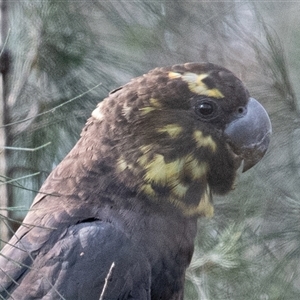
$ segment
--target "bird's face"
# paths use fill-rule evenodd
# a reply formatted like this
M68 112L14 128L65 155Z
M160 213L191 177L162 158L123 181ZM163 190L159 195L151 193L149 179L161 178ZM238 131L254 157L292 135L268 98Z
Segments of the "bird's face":
M267 113L261 104L253 98L250 98L248 92L240 80L227 70L210 64L205 66L202 71L197 64L186 64L185 66L193 70L194 72L181 71L177 72L169 72L169 78L178 78L186 82L189 88L195 95L191 97L190 103L190 107L197 116L199 123L205 123L204 127L210 128L210 132L219 132L219 136L226 141L228 147L228 151L233 151L237 167L243 161L243 172L248 170L261 160L267 150L269 144L271 132L271 123Z
M166 68L156 69L141 77L137 78L114 93L94 111L93 116L102 121L115 114L114 121L109 125L114 135L119 135L119 145L121 150L117 156L116 169L120 179L125 183L132 181L132 185L143 195L158 202L166 199L186 215L211 215L213 211L211 200L211 193L225 194L232 189L238 167L243 163L244 172L255 165L264 155L268 147L271 131L271 123L265 110L256 100L250 97L242 82L226 69L212 64L201 64L192 63Z

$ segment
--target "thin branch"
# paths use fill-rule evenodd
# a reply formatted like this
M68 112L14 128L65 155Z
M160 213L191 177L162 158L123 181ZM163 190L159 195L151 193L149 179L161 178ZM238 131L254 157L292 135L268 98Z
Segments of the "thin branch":
M7 34L1 50L0 53L0 57L1 57L3 53L9 38L11 30L11 27L10 29L9 27L8 32Z
M97 88L103 84L101 83L98 84L92 88L81 94L51 109L36 115L32 117L26 118L22 120L9 123L1 126L0 128L5 127L11 126L13 125L22 123L28 121L37 117L45 115L49 113L53 113L56 110L64 106L69 103L74 101L84 96L93 90Z
M49 142L47 143L42 145L35 148L26 148L12 147L4 146L0 146L0 148L10 150L24 151L28 151L33 152L45 147L51 144L51 142Z
M111 276L113 268L115 267L115 263L113 262L105 279L105 283L102 290L99 300L103 300L104 299L104 295L106 288L107 290L108 281Z
M23 179L24 179L35 176L40 174L40 172L38 172L28 175L16 178L17 179L12 179L8 181L2 182L0 182L0 185L7 184Z

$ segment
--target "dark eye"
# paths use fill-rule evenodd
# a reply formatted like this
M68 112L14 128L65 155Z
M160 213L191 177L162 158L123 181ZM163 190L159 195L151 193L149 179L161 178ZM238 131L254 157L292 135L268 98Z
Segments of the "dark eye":
M196 113L201 117L207 119L211 119L216 116L215 115L217 110L217 107L215 103L211 101L207 100L202 100L204 101L200 101L196 104L195 109Z

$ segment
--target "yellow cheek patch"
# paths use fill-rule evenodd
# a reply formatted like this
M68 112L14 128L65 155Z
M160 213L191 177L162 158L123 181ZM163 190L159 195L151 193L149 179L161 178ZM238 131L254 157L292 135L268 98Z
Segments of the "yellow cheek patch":
M177 183L172 189L171 191L173 196L176 198L184 198L184 195L185 197L187 191L188 191L189 186L185 185L181 183Z
M177 196L183 196L188 188L181 181L184 176L188 176L193 180L198 180L205 176L207 172L208 168L207 164L200 162L195 158L191 154L186 156L169 163L165 163L164 156L159 154L156 154L153 159L149 161L149 157L145 154L138 159L138 163L144 168L145 172L144 178L145 182L158 184L163 186L167 186L171 188Z
M221 91L216 88L210 89L207 86L202 80L206 78L210 75L208 74L198 74L190 72L187 72L183 74L178 73L174 72L169 72L168 76L169 76L170 79L175 79L180 78L184 81L188 83L189 89L193 92L199 95L203 95L219 99L220 98L224 98L224 96Z
M146 172L144 177L145 181L149 183L154 182L158 183L165 184L166 176L166 172L165 168L164 157L161 155L155 155L154 159L149 162L143 164L146 168Z
M209 218L213 217L214 213L214 207L211 201L211 195L210 190L208 185L207 188L204 194L201 199L199 204L196 209L197 214L202 215Z
M212 217L214 213L214 209L211 200L210 191L208 185L198 205L187 205L185 202L185 197L190 187L190 185L184 181L186 176L192 179L193 182L198 181L200 185L201 182L206 175L208 170L208 165L206 163L198 161L192 154L187 155L172 162L166 163L163 155L159 154L150 155L150 151L151 147L149 145L140 147L142 154L137 161L144 171L143 182L140 188L141 192L155 200L159 195L153 186L159 186L169 188L169 193L168 200L176 207L181 210L184 215L189 216L201 216ZM123 170L130 167L122 158L118 160L119 170Z
M164 156L159 154L156 154L153 159L149 162L145 164L144 164L146 171L144 178L145 181L151 183L151 182L162 185L166 185L169 182L171 182L176 179L182 168L182 164L179 160L169 163L166 164L164 160Z
M180 125L176 124L169 124L157 130L158 132L163 133L168 133L171 138L175 138L179 136L179 135L183 130L183 129Z
M196 130L195 132L194 130L193 137L196 142L197 146L197 148L205 147L209 147L214 153L216 151L217 147L216 143L214 141L210 135L204 137L202 132L200 130Z
M196 206L188 206L183 202L179 202L179 200L176 204L182 211L184 215L189 216L203 216L209 218L213 217L214 215L214 207L211 201L211 196L209 186L207 186L207 188L200 201L198 205Z
M208 169L207 164L208 163L200 162L196 159L195 159L193 155L187 155L184 159L184 169L182 173L183 174L190 176L193 180L197 180L202 178L202 177L206 175Z

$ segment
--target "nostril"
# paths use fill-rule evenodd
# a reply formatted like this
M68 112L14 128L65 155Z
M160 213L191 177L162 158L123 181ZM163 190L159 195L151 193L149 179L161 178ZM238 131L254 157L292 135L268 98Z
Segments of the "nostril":
M244 114L246 110L244 107L239 107L237 110L238 114Z

